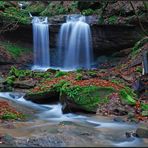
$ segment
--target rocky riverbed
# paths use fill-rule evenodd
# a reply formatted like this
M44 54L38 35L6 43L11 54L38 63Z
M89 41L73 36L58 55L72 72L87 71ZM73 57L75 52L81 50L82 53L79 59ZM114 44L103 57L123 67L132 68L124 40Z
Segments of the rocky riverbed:
M8 101L10 106L15 108L17 110L23 109L24 112L28 113L35 117L30 119L18 121L11 120L7 121L1 120L0 133L0 147L7 146L11 146L18 147L22 146L31 147L40 147L47 146L58 147L73 146L77 147L82 146L96 147L107 146L147 146L148 142L146 135L147 135L147 126L144 124L142 129L140 124L130 123L126 123L123 119L114 117L106 117L96 116L89 114L67 114L63 115L62 113L57 112L61 109L53 107L54 108L50 110L46 105L43 110L43 106L31 107L29 102L23 103L27 105L21 104L22 100L15 101L18 95L14 94L15 98L14 99L11 94L8 100L8 94L4 93L2 101ZM138 132L142 138L138 138L137 131L138 127ZM2 92L0 95L2 96Z

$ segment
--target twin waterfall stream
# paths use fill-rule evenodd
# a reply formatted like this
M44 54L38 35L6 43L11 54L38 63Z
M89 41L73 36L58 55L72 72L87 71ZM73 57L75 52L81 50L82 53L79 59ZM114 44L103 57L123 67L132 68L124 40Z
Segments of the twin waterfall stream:
M86 23L86 20L84 16L78 15L69 15L71 16L67 16L66 22L62 24L60 30L57 43L56 56L57 54L56 61L54 61L54 62L59 69L68 70L74 70L80 68L89 69L91 68L91 64L93 60L92 44L91 39L91 33L89 24ZM51 61L50 63L51 58L50 49L49 32L50 24L48 24L48 22L47 18L44 18L34 17L32 21L33 27L33 34L34 54L34 64L33 69L45 69L51 67Z

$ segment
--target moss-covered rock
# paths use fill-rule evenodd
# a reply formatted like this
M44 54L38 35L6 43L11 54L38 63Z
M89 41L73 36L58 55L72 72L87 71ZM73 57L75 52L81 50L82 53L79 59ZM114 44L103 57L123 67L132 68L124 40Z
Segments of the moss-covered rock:
M31 79L27 80L23 80L23 81L18 80L14 82L13 83L13 87L16 88L25 89L29 89L34 88L37 82L35 80Z
M33 101L39 103L46 102L51 103L49 102L60 100L63 106L63 112L77 112L75 111L91 112L95 113L97 109L101 106L105 106L106 105L111 104L112 100L113 99L109 99L115 97L109 97L112 96L117 95L121 108L124 105L120 102L124 102L124 104L131 105L135 105L136 103L136 95L131 88L123 86L120 82L116 83L111 82L111 81L94 78L82 79L80 78L84 75L90 76L89 75L97 77L97 73L92 71L87 73L88 72L83 71L79 72L70 72L63 75L63 73L59 73L59 71L49 80L45 80L40 83L28 93L26 94L25 98ZM55 75L59 75L56 78Z
M135 105L136 104L136 100L132 97L133 96L128 93L127 92L125 89L121 89L123 90L120 90L119 94L120 94L122 100L126 103L130 105Z
M78 86L73 86L75 87L69 87L61 88L61 95L60 100L63 105L63 112L68 112L83 111L96 113L97 109L99 104L103 104L108 102L108 95L115 91L113 88L107 87L109 88L105 87L89 86L82 87Z
M39 103L50 103L58 101L59 97L59 93L52 89L50 89L46 91L41 91L33 93L30 93L30 92L25 95L24 98L27 100L31 100L32 102Z
M136 43L132 49L132 51L131 55L134 56L138 54L136 53L139 53L141 49L141 48L144 44L148 43L148 37L145 37L140 40L141 41L136 42Z

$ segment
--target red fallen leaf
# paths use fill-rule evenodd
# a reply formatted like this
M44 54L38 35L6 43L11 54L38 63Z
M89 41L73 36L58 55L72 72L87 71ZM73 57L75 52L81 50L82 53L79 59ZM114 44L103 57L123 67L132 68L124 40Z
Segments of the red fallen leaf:
M135 107L137 108L135 109L139 109L141 105L140 101L138 100L136 103Z
M17 112L15 109L10 106L8 102L4 101L0 101L0 114L1 116L5 114L6 113L10 112L18 115L22 113Z

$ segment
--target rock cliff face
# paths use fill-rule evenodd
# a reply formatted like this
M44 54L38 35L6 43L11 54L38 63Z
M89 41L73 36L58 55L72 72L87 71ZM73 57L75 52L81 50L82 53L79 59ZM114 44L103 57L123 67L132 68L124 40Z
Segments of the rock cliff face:
M109 55L117 51L127 48L132 47L140 38L140 32L136 26L118 25L102 25L92 24L91 26L92 40L93 48L95 56L105 55ZM33 44L32 27L31 25L21 25L17 30L5 33L6 34L3 34L6 39L12 40L16 42L18 41L27 44L29 44L31 48ZM58 32L59 34L61 24L53 24L49 26L50 42L50 47L52 48L56 48L57 46Z

